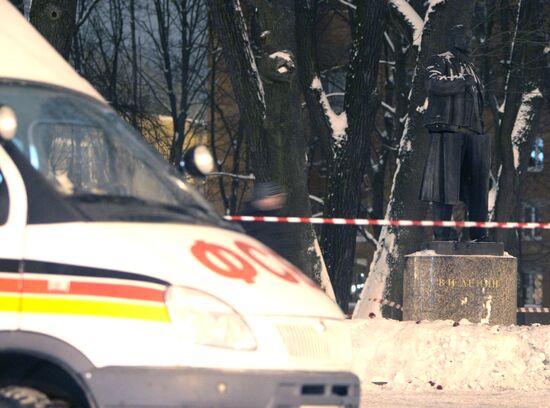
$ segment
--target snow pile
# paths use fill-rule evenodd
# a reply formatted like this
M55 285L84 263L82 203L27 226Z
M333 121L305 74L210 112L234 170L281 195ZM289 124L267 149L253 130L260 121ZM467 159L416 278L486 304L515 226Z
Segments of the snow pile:
M550 388L550 326L491 326L471 323L466 320L455 323L451 321L419 322L405 322L377 318L364 320L351 320L353 343L354 372L360 377L362 390L366 392L383 389L403 391L424 391L431 389L466 391L544 390Z

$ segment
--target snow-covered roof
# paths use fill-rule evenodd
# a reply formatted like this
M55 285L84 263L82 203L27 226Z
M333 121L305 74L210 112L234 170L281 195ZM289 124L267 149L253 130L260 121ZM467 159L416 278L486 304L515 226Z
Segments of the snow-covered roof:
M0 51L1 55L0 70L0 79L9 78L40 82L63 87L83 93L105 102L102 96L65 61L57 52L21 14L9 1L0 0Z

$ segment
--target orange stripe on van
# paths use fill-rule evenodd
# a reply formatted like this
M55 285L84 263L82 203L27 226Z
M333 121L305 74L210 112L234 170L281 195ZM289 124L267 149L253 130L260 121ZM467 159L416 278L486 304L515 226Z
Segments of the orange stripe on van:
M20 292L20 287L21 281L20 279L8 278L0 278L0 292Z
M170 318L164 302L165 289L123 283L114 283L72 280L71 276L63 279L32 279L0 278L0 312L11 312L78 315L133 319L163 322L169 322Z
M31 294L63 294L87 296L95 296L128 299L149 301L160 302L164 302L164 290L151 288L128 284L118 284L77 281L71 280L67 282L67 290L59 289L48 280L44 279L24 279L22 292Z

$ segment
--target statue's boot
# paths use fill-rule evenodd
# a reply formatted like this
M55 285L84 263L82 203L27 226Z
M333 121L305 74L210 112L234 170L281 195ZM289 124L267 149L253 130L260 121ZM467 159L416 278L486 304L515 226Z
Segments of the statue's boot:
M453 206L448 204L437 202L432 202L433 214L433 219L439 221L446 221L451 220L453 210ZM433 241L447 241L451 240L451 227L433 227Z

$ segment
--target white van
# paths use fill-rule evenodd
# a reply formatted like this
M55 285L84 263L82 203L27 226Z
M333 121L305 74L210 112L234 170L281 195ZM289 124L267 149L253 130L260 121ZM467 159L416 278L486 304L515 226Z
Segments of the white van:
M6 0L0 0L0 255L0 406L21 407L302 407L357 407L359 402L359 379L349 371L351 364L350 335L341 310L298 270L256 241L244 235L221 217L123 122L96 91L69 66Z

